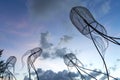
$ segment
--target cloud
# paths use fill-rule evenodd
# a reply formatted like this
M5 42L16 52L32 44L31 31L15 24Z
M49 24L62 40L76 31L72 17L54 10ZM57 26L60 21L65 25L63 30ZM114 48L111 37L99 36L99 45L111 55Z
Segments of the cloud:
M63 58L63 56L67 53L66 49L67 51L67 48L58 48L57 50L56 48L54 55L55 53L55 57L58 57Z
M54 72L51 70L43 71L43 70L39 68L37 71L39 76L39 79L44 80L70 80L69 75L68 76L69 72L65 70L61 71L57 72L59 73ZM73 72L72 73L72 77L78 77L78 74L77 74ZM26 76L25 75L24 80L28 80L28 77Z
M120 59L115 60L119 62L120 60Z
M0 31L4 32L3 33L15 36L25 37L30 36L30 31L29 33L28 28L31 28L27 26L29 26L28 23L29 25L28 20L27 21L25 17L23 21L22 17L19 21L9 20L9 19L3 22L4 26L3 24L3 28L0 29Z
M40 14L47 13L47 11L54 9L53 10L57 7L54 6L59 6L57 5L61 4L61 2L65 1L63 0L57 0L59 1L53 0L29 0L29 6L32 12L36 14Z
M61 39L61 41L66 42L67 42L72 39L72 37L67 35L64 35Z
M100 78L100 80L104 80L107 79L107 76L104 76Z
M49 42L49 38L48 40L49 36L49 33L47 32L45 33L41 33L41 38L40 43L42 48L45 49L50 48L53 44Z
M35 15L39 15L48 14L52 12L53 14L57 11L61 11L65 13L63 14L67 14L65 12L69 10L67 9L70 9L74 6L86 6L87 8L91 8L90 9L95 11L97 15L98 13L97 12L99 12L100 15L101 13L101 15L104 14L108 13L110 9L110 2L112 1L108 0L91 0L93 1L89 0L56 0L58 1L54 0L30 0L27 2L29 2L28 6L31 12L35 14ZM58 17L60 17L59 15ZM66 4L68 5L65 5Z
M44 32L46 33L41 33L41 37L40 42L41 47L43 50L43 51L42 55L43 59L50 58L54 59L55 58L59 58L57 57L62 58L66 53L67 55L67 49L68 51L67 47L60 47L64 44L61 43L68 43L73 37L67 35L63 35L62 39L61 37L57 45L54 44L50 42L49 37L52 37L50 36L49 36L49 32Z
M86 6L84 7L88 8L95 18L95 19L101 17L105 15L110 11L111 7L110 5L111 1L109 0L105 1L107 0L91 0L93 1L89 0L56 0L58 1L54 0L28 0L28 7L30 14L30 20L31 18L33 22L31 23L43 25L45 30L53 32L54 29L54 32L57 32L57 34L61 33L61 31L65 33L74 34L76 34L76 32L74 32L75 28L72 28L73 24L72 26L70 21L69 14L72 7L79 6Z
M110 8L110 1L105 1L107 2L103 2L105 3L101 5L101 11L105 14L107 14L109 12Z
M117 65L113 65L113 66L109 68L114 71L117 70Z
M64 44L68 42L72 39L72 37L67 35L65 35L61 38L60 39L59 45L62 44Z
M59 17L62 15L59 16L55 14L58 12L63 13L64 10L64 13L69 10L67 10L69 6L70 9L71 7L70 6L76 3L81 4L81 0L80 1L76 0L78 1L70 0L72 1L68 0L56 0L58 1L54 0L29 0L28 3L28 7L30 11L34 16L39 15L40 16L47 15L45 16L52 14L55 16Z
M42 57L44 59L51 58L52 59L59 58L63 58L64 55L67 54L67 48L63 47L64 48L59 48L55 46L55 47L52 48L47 50L43 50Z
M93 72L92 72L89 74L95 77L95 78L100 75L102 74L100 73L95 73L93 69ZM89 76L88 75L89 79L93 79ZM95 69L95 71L96 71L96 70Z
M95 0L91 1L89 0L87 3L86 7L91 10L89 11L92 12L93 12L94 17L97 17L98 18L107 14L107 12L108 14L111 8L111 4L110 6L111 0Z
M80 78L80 76L79 73L70 72L70 73L67 70L60 71L56 73L56 72L53 71L52 70L47 70L47 71L45 71L40 68L37 69L37 72L39 76L39 79L41 79L41 80L70 80L70 75L71 75L72 79L77 79ZM106 75L103 75L99 73L91 72L91 73L89 73L90 75L94 76L97 80L105 80L107 78ZM93 79L89 75L86 74L87 75L83 74L83 76L85 77L86 80L90 80ZM28 77L26 76L24 77L24 80L28 80ZM32 73L32 74L34 77L35 73ZM69 74L71 74L69 75ZM112 79L112 78L111 78Z
M30 79L26 76L25 75L24 80L28 80Z

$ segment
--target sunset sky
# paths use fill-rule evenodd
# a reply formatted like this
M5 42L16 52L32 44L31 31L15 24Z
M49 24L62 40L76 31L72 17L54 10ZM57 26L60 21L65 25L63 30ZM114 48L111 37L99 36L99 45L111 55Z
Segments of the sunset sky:
M3 60L5 60L10 56L16 56L17 58L16 69L16 73L20 73L16 75L18 79L19 80L19 77L21 78L20 80L22 80L24 76L22 75L27 75L27 73L26 66L24 70L25 71L21 71L22 64L21 63L21 57L22 57L24 53L31 49L39 46L44 49L45 53L44 51L42 55L39 59L36 60L35 66L44 70L51 70L55 72L61 71L65 69L67 70L67 68L63 61L62 56L67 53L72 52L76 55L78 59L85 64L87 68L96 69L94 68L99 69L103 68L103 66L102 61L91 40L87 38L78 31L71 22L69 16L70 11L72 7L77 6L83 6L89 9L90 11L93 15L96 20L106 28L108 35L120 37L120 9L120 1L118 0L0 0L0 49L4 49L3 55L2 56ZM109 46L106 52L105 59L109 69L110 69L111 74L115 76L115 77L119 77L118 74L120 74L119 69L120 71L120 52L120 46L116 45L112 43L109 43ZM104 68L102 72L105 72ZM115 70L112 69L115 68Z

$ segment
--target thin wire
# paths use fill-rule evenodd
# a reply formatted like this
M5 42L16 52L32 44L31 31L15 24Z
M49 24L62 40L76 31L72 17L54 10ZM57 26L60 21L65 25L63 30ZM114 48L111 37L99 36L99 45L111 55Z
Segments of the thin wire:
M89 33L94 44L102 60L105 67L105 68L107 75L108 80L109 80L109 75L106 63L104 59L97 46L92 35L90 31L90 28L88 26L88 29L90 33ZM78 12L79 11L74 9L76 8L73 8L76 13L82 18L85 23L89 26L89 24Z
M76 63L74 63L73 59L71 57L73 56L76 56L74 54L71 53L67 54L63 57L64 58L64 61L68 68L68 69L70 71L70 68L69 67L75 67L80 75L84 77L81 72L81 71L83 72L89 76L94 79L97 80L95 77L85 71L86 69L87 71L92 71L92 72L99 73L107 76L108 75L108 77L110 77L113 78L114 80L119 80L116 78L108 74L101 72L100 71L98 72L99 71L91 70L91 69L84 68L83 66L80 66L78 64L77 61L76 61ZM73 66L71 66L68 63L72 63ZM82 79L86 79L81 77ZM73 55L71 56L71 54ZM78 60L77 58L76 60ZM67 63L66 60L67 60ZM67 59L69 59L67 60ZM76 57L75 57L76 58ZM68 61L69 60L69 61ZM81 63L80 63L81 64Z
M27 65L29 76L29 80L31 80L31 67L33 69L36 75L37 79L38 80L39 80L39 76L36 69L35 68L34 63L37 58L41 55L42 51L43 50L39 47L35 48L31 50L29 50L31 54L28 56L27 61Z

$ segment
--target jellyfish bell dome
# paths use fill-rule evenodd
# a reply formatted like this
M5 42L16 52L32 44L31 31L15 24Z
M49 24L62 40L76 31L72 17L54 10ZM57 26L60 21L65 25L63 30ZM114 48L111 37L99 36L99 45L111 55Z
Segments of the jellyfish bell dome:
M105 28L96 21L89 10L87 8L80 6L75 6L77 7L73 7L70 12L70 17L71 21L76 28L84 35L88 37L90 37L90 33L92 33L99 34L95 32L100 31L98 32L102 33L106 34L106 32Z
M72 53L68 53L70 54L66 54L64 57L64 61L67 66L72 67L76 64L77 64L77 60L76 56Z

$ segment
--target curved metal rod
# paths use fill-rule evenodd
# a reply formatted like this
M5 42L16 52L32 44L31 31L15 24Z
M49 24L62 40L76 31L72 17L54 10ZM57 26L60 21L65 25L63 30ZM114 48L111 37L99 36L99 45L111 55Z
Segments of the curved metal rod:
M38 80L39 80L39 76L36 69L35 68L34 63L37 58L41 55L42 51L43 50L39 47L37 47L31 50L28 51L31 53L28 57L27 60L27 64L29 76L29 79L31 79L31 67L33 69L36 75L37 79Z
M95 43L95 42L92 35L91 36L91 32L90 34L91 38L99 54L102 60L106 70L108 80L109 80L109 75L107 66L103 56L102 55L99 49Z
M5 71L6 76L4 76L3 80L12 80L15 79L13 80L17 80L13 73L8 69L7 69L6 73ZM9 79L6 79L7 78ZM12 78L12 79L11 79L11 78Z
M120 38L108 36L109 35L104 34L96 29L94 27L87 23L87 21L85 19L86 22L90 27L91 28L95 31L102 37L111 42L115 44L120 45L120 43L119 42L114 39L116 39L120 40ZM103 25L100 25L97 21L96 23L101 26Z
M5 64L5 66L8 70L9 67L13 67L13 74L15 70L15 64L17 60L18 59L14 56L10 56L7 60Z
M30 67L31 69L30 65L29 60L28 58L27 61L28 72L29 76L28 74L29 78L29 80L31 80L31 72Z
M99 44L98 41L95 41L95 37L94 39L93 35L96 35L94 34L100 32L101 33L101 31L99 31L96 29L95 28L99 27L98 30L99 28L103 31L102 32L104 31L105 34L106 32L106 34L103 35L106 35L107 34L106 30L105 29L103 26L98 26L98 24L95 26L91 26L93 25L89 24L95 22L95 20L92 15L89 11L90 10L88 10L84 7L75 7L71 9L70 18L72 22L79 31L84 35L92 39L93 42L102 60L105 67L106 72L107 74L108 80L109 80L108 74L109 75L106 63L102 54L104 54L102 52L106 50L107 46L106 48L104 47L102 47L104 43ZM108 40L108 38L107 38L102 35L103 33L101 34L100 35L103 37L104 40L104 38ZM101 40L103 39L98 36L101 41L103 41ZM77 18L77 22L76 20ZM101 48L101 52L100 50ZM74 15L76 16L73 16ZM108 42L107 43L108 45Z
M37 70L36 71L34 64L33 66L33 62L31 66L35 72L36 76L37 76L37 80L39 80L39 76Z
M15 69L15 64L17 60L18 59L14 56L10 56L7 60L4 66L5 70L3 78L6 80L7 77L8 79L9 80L13 80L13 79L17 80L15 76L13 75L15 74L12 74L14 73ZM13 69L13 73L9 70L10 68L14 68Z
M30 56L27 61L28 71L29 75L29 79L31 79L31 66L35 72L36 76L37 76L37 80L39 80L39 76L38 75L37 70L36 70L34 65L30 58Z
M30 54L31 53L29 49L24 55L23 53L21 60L22 66L20 70L22 70L24 67L25 66L24 57Z

